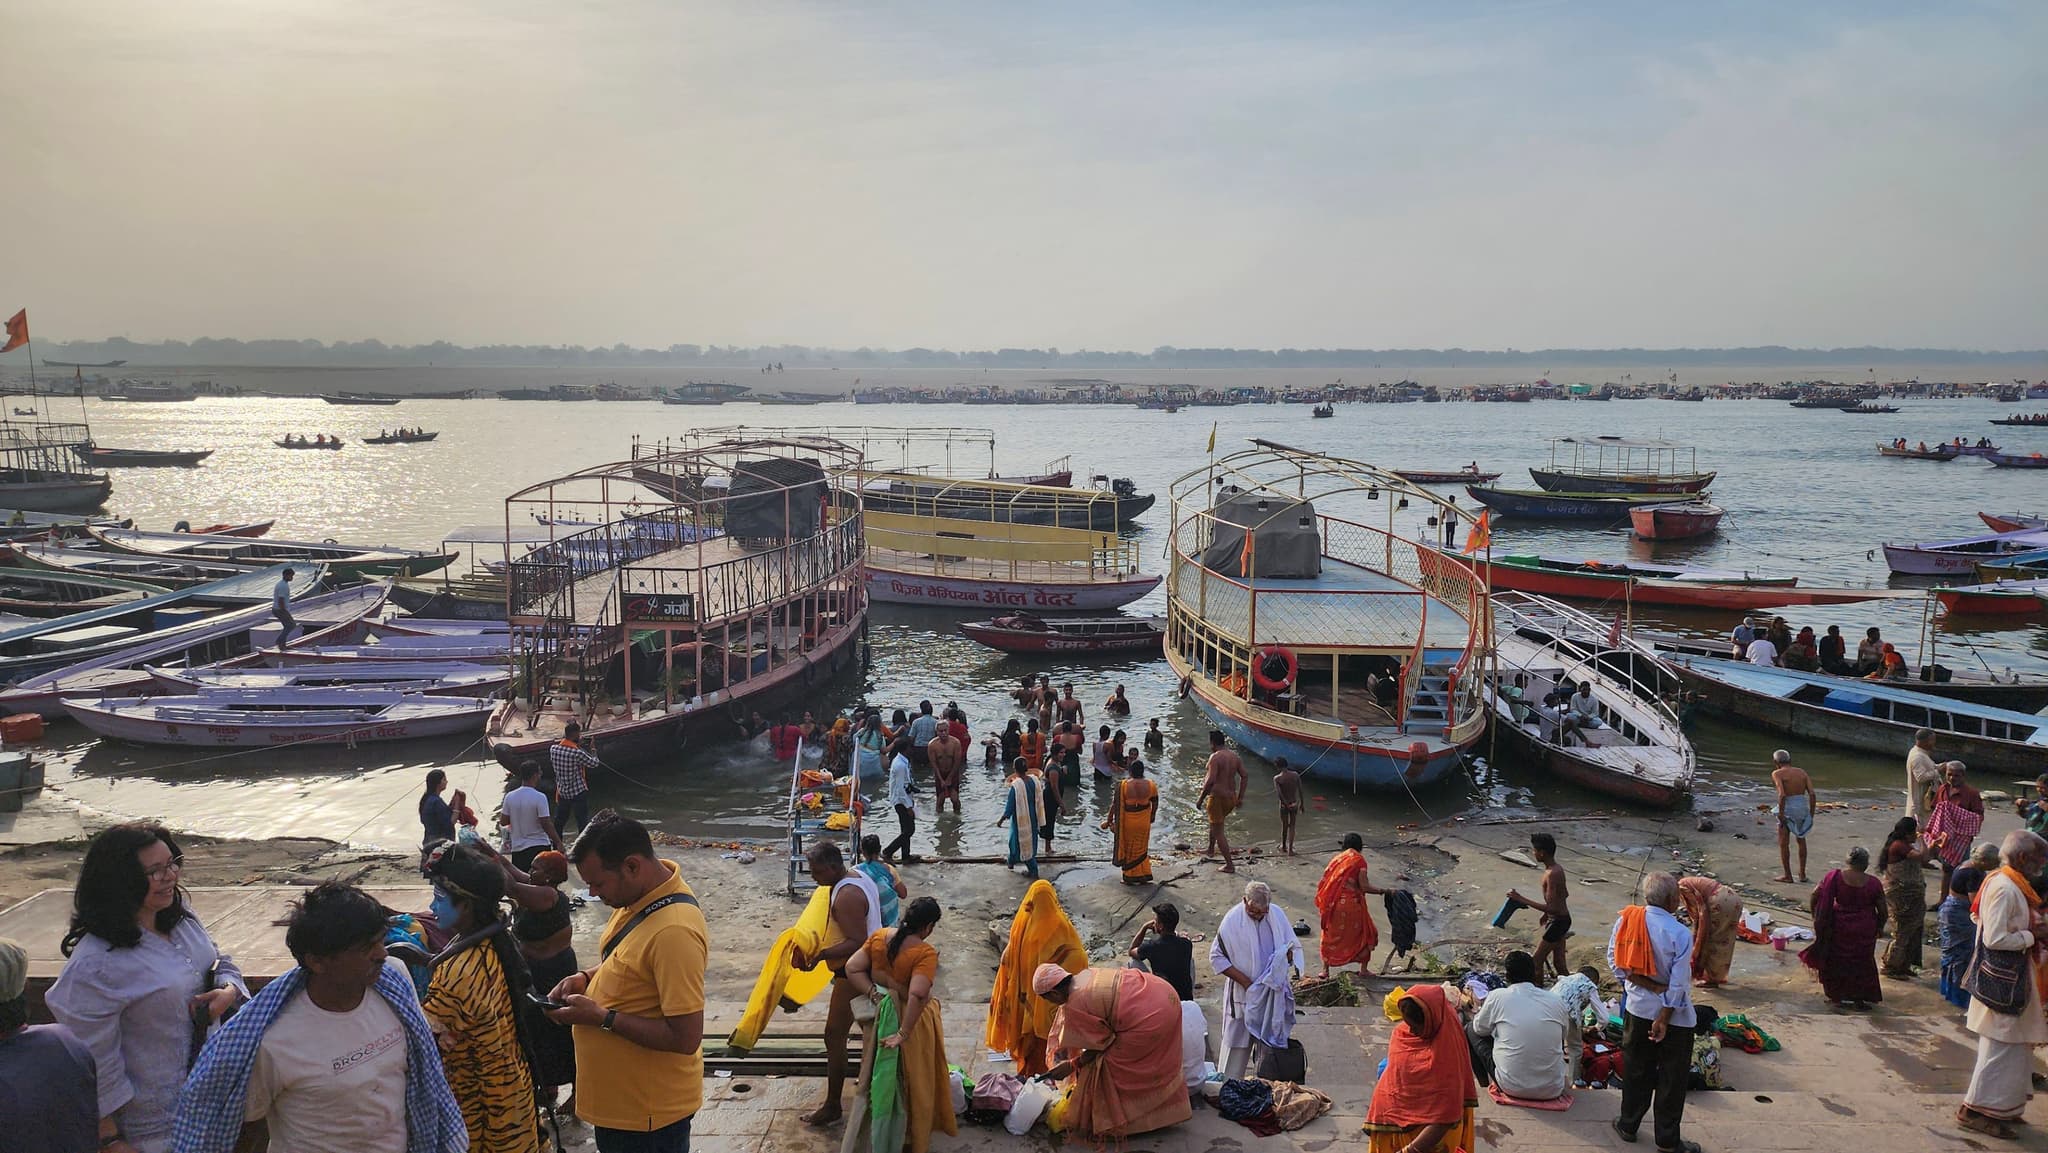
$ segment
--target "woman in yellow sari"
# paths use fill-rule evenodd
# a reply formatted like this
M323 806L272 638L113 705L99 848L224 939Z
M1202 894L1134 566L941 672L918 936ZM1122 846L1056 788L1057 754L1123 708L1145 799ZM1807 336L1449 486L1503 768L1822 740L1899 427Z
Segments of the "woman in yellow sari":
M1149 844L1152 825L1158 810L1158 790L1155 783L1145 778L1145 768L1142 761L1134 760L1129 763L1127 778L1117 783L1116 805L1100 827L1113 830L1113 861L1122 871L1122 881L1127 884L1149 884L1153 878L1149 854Z
M892 998L897 1029L879 1037L880 1049L869 1086L875 1153L927 1153L932 1131L956 1135L940 1005L933 992L939 956L927 940L940 919L940 905L927 895L910 902L897 927L878 931L848 962L844 975L858 995L874 995L878 987Z
M1053 886L1046 880L1034 881L1019 906L993 984L984 1041L991 1051L1007 1053L1015 1064L1014 1073L1026 1078L1045 1073L1050 1066L1046 1043L1057 1007L1031 991L1033 976L1039 965L1054 962L1070 972L1080 972L1089 967L1086 947L1060 905Z

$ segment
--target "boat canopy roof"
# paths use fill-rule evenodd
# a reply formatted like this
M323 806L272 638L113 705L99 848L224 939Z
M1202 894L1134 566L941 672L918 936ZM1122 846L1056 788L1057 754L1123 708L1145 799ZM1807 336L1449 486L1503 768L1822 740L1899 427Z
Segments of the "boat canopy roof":
M441 538L444 544L497 544L543 544L552 541L558 534L549 526L536 523L529 525L486 524L462 526L451 530Z
M1810 685L1826 688L1837 699L1861 698L1878 699L1923 707L1932 712L2000 721L2014 726L2025 726L2033 734L2023 743L2048 746L2048 717L1951 698L1933 696L1882 682L1861 681L1847 682L1833 675L1759 666L1733 660L1666 655L1669 660L1684 665L1698 675L1720 681L1751 692L1778 697L1789 697Z
M1552 443L1624 449L1659 450L1690 450L1693 446L1683 443L1658 439L1629 438L1599 435L1580 435L1554 438Z

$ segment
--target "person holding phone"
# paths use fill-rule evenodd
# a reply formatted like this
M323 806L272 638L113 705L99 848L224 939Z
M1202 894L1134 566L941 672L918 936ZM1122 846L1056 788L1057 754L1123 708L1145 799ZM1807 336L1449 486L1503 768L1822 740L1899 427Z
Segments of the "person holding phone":
M519 1010L532 989L525 961L501 911L507 878L491 855L476 846L449 843L431 853L426 874L434 886L433 910L438 924L452 929L452 942L435 960L432 981L422 1006L441 1053L450 1087L461 1109L471 1148L509 1153L539 1153L540 1132L535 1119L528 1016Z

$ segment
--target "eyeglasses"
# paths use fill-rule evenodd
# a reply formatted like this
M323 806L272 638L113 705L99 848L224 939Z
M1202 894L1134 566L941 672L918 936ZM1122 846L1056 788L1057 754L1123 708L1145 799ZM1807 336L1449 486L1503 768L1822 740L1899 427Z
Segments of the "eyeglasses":
M182 867L182 858L173 858L171 861L145 869L145 877L151 884L165 877L181 873Z

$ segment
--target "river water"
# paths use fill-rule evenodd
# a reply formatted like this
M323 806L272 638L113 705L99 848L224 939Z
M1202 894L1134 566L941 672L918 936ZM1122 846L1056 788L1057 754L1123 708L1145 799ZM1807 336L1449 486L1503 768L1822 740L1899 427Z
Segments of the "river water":
M313 398L249 397L174 404L83 403L97 441L112 447L218 449L198 470L117 470L111 507L146 527L276 518L275 537L430 546L459 525L504 522L504 496L522 486L627 455L634 436L651 442L715 424L990 428L1001 473L1027 473L1070 454L1077 472L1128 476L1162 500L1139 521L1146 569L1160 571L1170 479L1202 463L1213 423L1219 454L1257 437L1396 467L1452 468L1474 460L1517 487L1548 458L1547 438L1578 434L1662 437L1697 446L1699 466L1720 471L1713 498L1730 511L1718 537L1651 550L1619 530L1502 524L1494 548L1584 558L1636 557L1799 576L1806 584L1884 585L1880 541L1932 540L1981 532L1976 511L2048 511L2048 473L1996 470L1974 459L1937 464L1876 458L1877 440L1991 436L2009 451L2048 451L2048 428L1990 428L2006 407L1979 400L1901 401L1897 416L1852 416L1761 401L1359 405L1320 421L1293 405L1149 412L1127 407L874 405L680 407L647 402L408 401L394 408L332 407ZM499 775L477 742L246 753L155 750L96 744L61 722L48 737L52 780L85 807L230 836L313 835L396 848L417 843L413 803L424 767L441 765L486 808L500 795ZM920 698L961 703L978 734L996 730L1011 714L1006 692L1026 672L1072 681L1090 709L1121 682L1132 700L1131 743L1154 716L1166 734L1166 756L1151 758L1166 796L1158 844L1201 838L1193 805L1208 725L1195 709L1174 699L1164 660L1065 665L1000 655L963 639L946 611L879 606L873 612L873 665L863 678L820 689L819 714L858 700L912 708ZM759 748L737 743L692 748L675 763L596 783L600 799L680 834L718 838L778 835L787 776ZM1322 783L1301 830L1305 848L1351 828L1387 828L1483 803L1583 810L1602 801L1500 763L1473 780L1403 797L1353 797ZM253 391L547 386L572 376L538 369L283 373L226 369L202 374ZM1728 803L1758 788L1780 739L1706 723L1697 734L1703 798ZM2048 637L2034 620L2014 629L1931 626L1939 660L1950 665L2048 671ZM921 819L919 852L996 852L999 774L974 761L964 818ZM1840 624L1853 637L1872 624L1913 652L1924 630L1923 602L1917 599L1786 612L1794 626ZM1893 786L1895 761L1793 743L1795 755L1831 793ZM846 372L580 374L667 387L695 377L805 391L848 387ZM1097 829L1107 797L1086 787L1060 833L1083 852L1106 852L1109 835ZM1704 635L1722 633L1733 621L1712 615L1637 612L1638 622ZM287 432L336 432L352 442L343 453L281 452L270 441ZM371 448L355 442L399 422L441 431L432 445ZM1277 824L1257 767L1244 832L1270 839ZM1239 383L1228 374L1115 374L1115 379ZM967 377L897 374L894 382L944 384ZM79 401L47 401L58 420L76 418ZM1019 386L1045 374L973 374ZM1159 612L1163 592L1132 608ZM971 449L958 463L986 467Z

